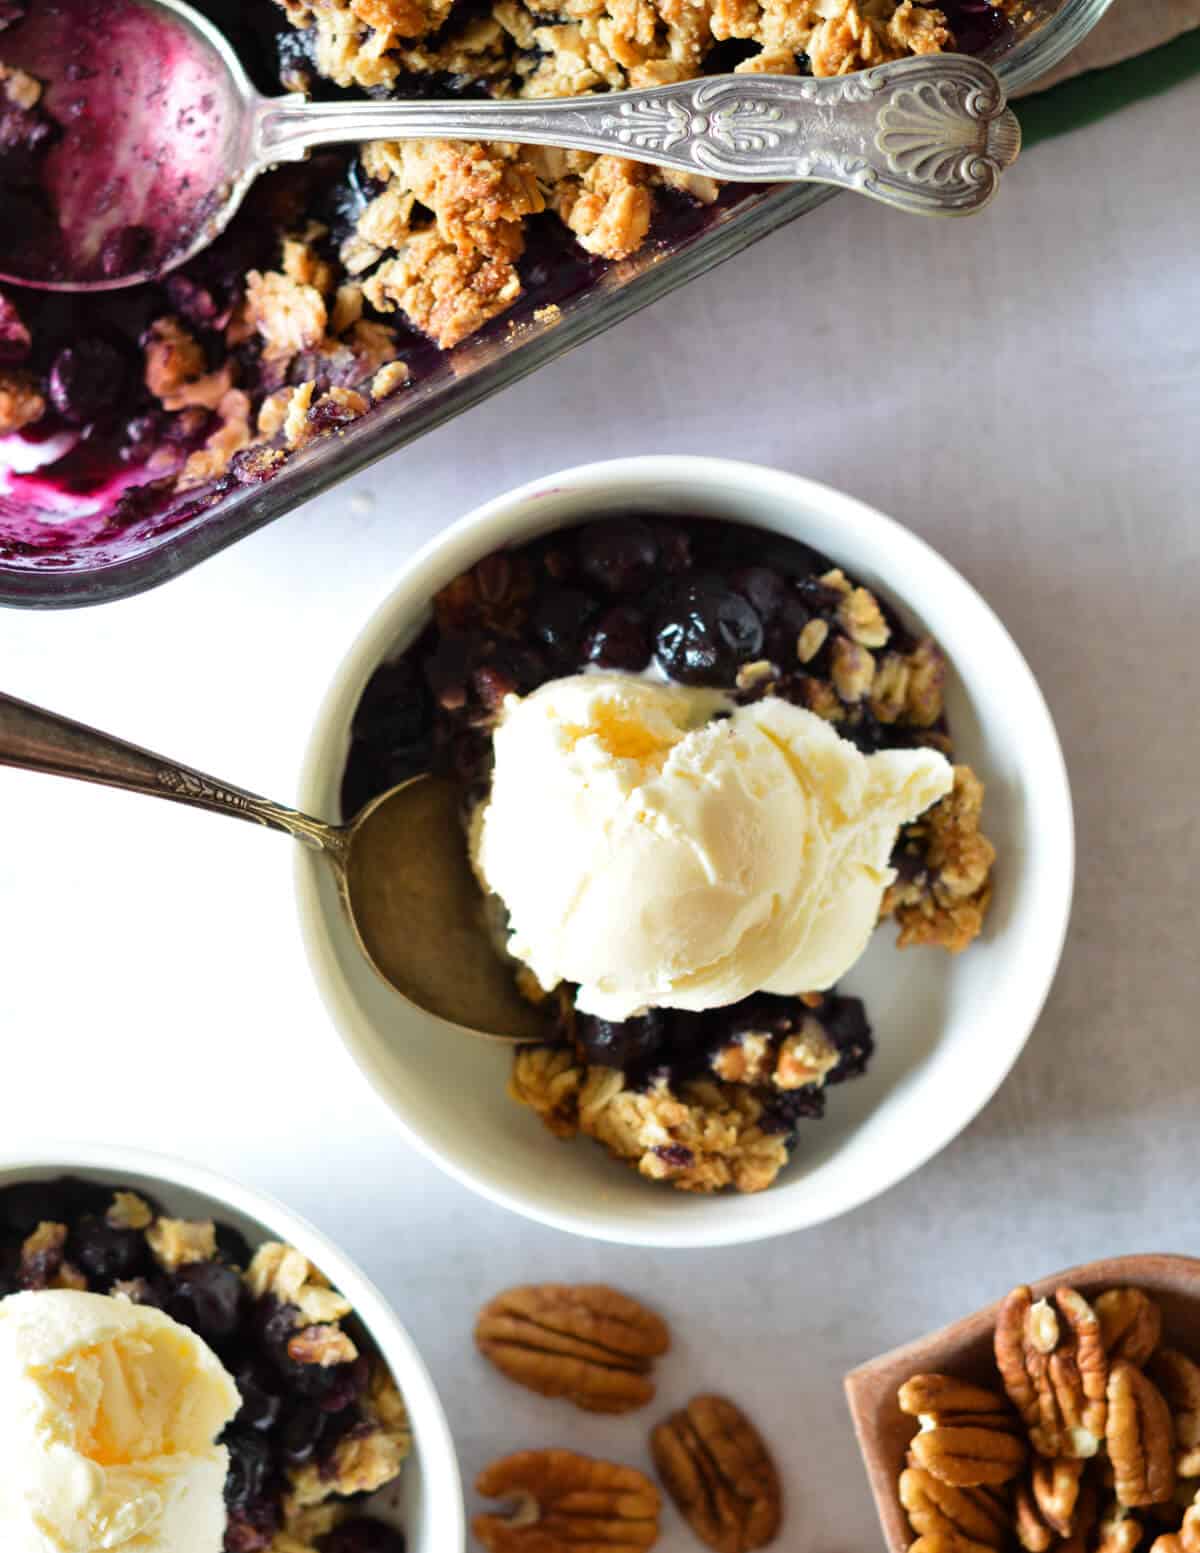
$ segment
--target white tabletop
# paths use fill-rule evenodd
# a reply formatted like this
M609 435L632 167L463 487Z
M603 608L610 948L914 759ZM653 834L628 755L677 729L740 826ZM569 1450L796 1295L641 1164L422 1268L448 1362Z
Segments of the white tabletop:
M791 1507L782 1547L802 1553L860 1553L879 1539L839 1387L843 1371L1032 1277L1107 1251L1197 1250L1195 1094L1200 1075L1195 813L1200 687L1192 621L1200 595L1200 223L1180 172L1200 114L1200 81L1027 155L988 214L962 225L921 224L844 197L325 498L158 591L121 605L64 615L0 614L0 683L8 690L288 800L313 709L340 654L413 546L483 498L558 466L630 452L714 451L780 465L842 486L920 530L983 590L1027 652L1057 718L1075 783L1081 861L1073 931L1047 1011L1012 1079L960 1140L916 1177L840 1223L755 1248L664 1255L597 1246L536 1227L476 1200L403 1144L336 1040L311 988L294 919L289 848L282 839L166 805L31 776L2 772L0 1024L7 1050L0 1114L5 1151L52 1136L128 1142L194 1157L277 1193L341 1241L392 1297L430 1362L457 1436L466 1478L507 1449L558 1443L644 1464L648 1414L606 1422L526 1395L489 1372L470 1347L471 1318L483 1299L513 1281L603 1280L643 1296L671 1319L678 1340L659 1387L664 1406L708 1388L739 1398L778 1447ZM661 1553L696 1546L670 1511Z

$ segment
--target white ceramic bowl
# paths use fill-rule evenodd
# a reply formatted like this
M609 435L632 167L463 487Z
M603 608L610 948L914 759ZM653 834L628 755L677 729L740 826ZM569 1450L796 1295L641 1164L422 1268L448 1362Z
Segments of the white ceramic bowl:
M400 1479L397 1511L380 1509L404 1529L409 1553L461 1553L465 1546L464 1501L455 1450L443 1410L430 1376L410 1337L378 1291L329 1239L275 1200L200 1167L162 1156L126 1148L68 1144L46 1147L34 1155L0 1153L0 1187L67 1174L142 1190L177 1217L213 1217L238 1229L253 1246L267 1239L289 1242L305 1254L347 1298L390 1369L406 1402L415 1445ZM393 1490L382 1490L379 1499L390 1506Z
M352 1054L414 1143L457 1179L499 1204L564 1230L622 1243L686 1247L736 1244L811 1226L850 1210L897 1182L942 1149L983 1107L1009 1071L1037 1019L1053 978L1067 926L1073 883L1073 827L1068 781L1051 717L1029 669L998 619L969 584L918 537L848 496L790 474L741 463L688 457L646 457L578 467L498 497L454 525L419 553L355 642L321 705L302 775L300 803L314 814L335 815L355 704L376 665L408 644L428 618L432 594L488 552L601 513L637 508L721 516L806 541L891 600L911 623L920 623L944 646L953 667L946 701L958 752L987 782L986 828L999 848L994 900L984 937L958 958L933 949L895 950L894 930L884 926L842 987L865 998L879 1047L867 1075L832 1092L826 1120L804 1126L795 1158L773 1187L758 1196L690 1196L644 1180L586 1138L563 1144L505 1095L509 1053L447 1032L392 993L365 964L343 918L330 872L312 853L297 848L296 878L303 929L320 991Z

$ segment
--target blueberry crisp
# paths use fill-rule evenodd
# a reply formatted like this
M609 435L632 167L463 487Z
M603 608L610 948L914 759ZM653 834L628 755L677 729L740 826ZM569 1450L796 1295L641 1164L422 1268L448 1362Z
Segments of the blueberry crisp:
M686 237L754 191L721 190L712 179L658 170L623 159L507 144L418 141L323 153L259 180L240 216L212 248L158 283L87 298L0 288L0 437L20 437L11 484L37 507L64 494L98 512L95 538L105 541L166 511L174 523L194 516L233 491L270 480L297 449L333 433L438 370L442 354L500 318L526 324L599 282L605 269L654 241ZM831 76L914 54L987 48L1000 38L1021 0L943 0L940 6L901 0L196 0L228 36L260 90L300 89L318 97L543 97L663 84L728 70ZM0 2L0 197L9 216L0 244L50 242L56 229L40 186L39 165L58 133L31 75L3 68L4 46L43 0ZM21 555L54 546L53 524L7 542ZM134 228L112 233L112 273L120 273L138 236Z
M498 790L500 731L518 709L566 684L622 683L723 693L730 721L788 703L854 759L887 751L954 754L942 700L947 663L934 640L912 634L888 605L805 545L730 523L632 513L557 532L523 547L487 556L436 596L431 623L408 649L376 670L357 708L342 793L344 815L405 778L430 769L458 782L468 829ZM555 985L513 960L519 990L545 1012L545 1043L517 1049L509 1090L561 1138L586 1133L646 1176L689 1191L760 1190L771 1184L796 1144L802 1121L822 1116L828 1087L863 1073L874 1046L862 1002L831 987L797 996L761 991L697 1008L682 998L616 1020L581 1010L579 982ZM957 954L980 933L989 903L994 850L980 829L983 787L969 767L940 761L944 796L899 830L878 915L896 919L901 947L929 944Z
M253 1249L230 1225L168 1218L143 1193L62 1177L0 1188L0 1298L23 1291L69 1289L109 1295L157 1308L201 1336L235 1378L242 1406L220 1440L228 1452L226 1553L404 1553L404 1538L363 1510L366 1496L396 1479L412 1446L406 1410L394 1380L355 1323L350 1305L298 1250L272 1241Z

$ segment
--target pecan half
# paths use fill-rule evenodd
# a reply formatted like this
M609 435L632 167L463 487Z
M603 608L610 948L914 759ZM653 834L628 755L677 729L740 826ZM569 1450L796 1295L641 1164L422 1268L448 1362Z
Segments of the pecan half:
M924 1468L943 1482L961 1488L1001 1485L1017 1477L1028 1455L1024 1442L1007 1429L966 1424L939 1425L918 1434L912 1442L911 1453L917 1465Z
M1166 1399L1172 1414L1178 1453L1177 1470L1181 1478L1200 1477L1200 1365L1176 1350L1164 1349L1155 1355L1148 1371Z
M510 1515L479 1513L472 1521L473 1536L491 1553L586 1553L590 1549L611 1553L643 1553L657 1541L660 1498L653 1484L640 1471L559 1449L517 1452L488 1466L477 1479L477 1491L486 1498L511 1500L514 1508Z
M602 1285L547 1285L515 1287L500 1294L482 1310L476 1322L475 1339L480 1352L511 1379L546 1397L565 1397L584 1410L605 1413L625 1413L651 1401L656 1391L649 1375L654 1359L667 1351L670 1343L669 1331L661 1319L630 1298Z
M1094 1456L1106 1430L1108 1362L1096 1313L1076 1291L1064 1287L1055 1291L1054 1302L1034 1301L1027 1286L1011 1292L1001 1306L995 1337L995 1358L1008 1395L1026 1423L1035 1450L1049 1458Z
M899 1388L898 1403L903 1413L922 1418L931 1418L936 1424L971 1423L986 1427L1015 1428L1015 1420L1006 1399L992 1390L938 1374L924 1374L913 1377Z
M916 1536L945 1535L967 1553L980 1548L1003 1549L1009 1544L1010 1515L1000 1494L984 1488L960 1489L941 1482L922 1468L908 1468L899 1478L899 1497Z
M1116 1498L1121 1505L1133 1507L1154 1505L1172 1498L1176 1482L1172 1417L1167 1402L1154 1383L1130 1362L1121 1359L1113 1366L1108 1385L1109 1420L1108 1449L1114 1473Z
M1034 1500L1042 1517L1057 1535L1066 1539L1072 1535L1080 1496L1084 1467L1083 1460L1069 1458L1053 1462L1039 1457L1031 1466L1030 1485Z
M1100 1322L1102 1338L1111 1363L1121 1358L1142 1368L1158 1347L1162 1333L1162 1313L1158 1305L1142 1291L1134 1288L1119 1288L1106 1291L1095 1301L1095 1312Z
M670 1495L699 1538L718 1553L750 1553L769 1544L778 1532L782 1517L782 1492L776 1467L757 1429L733 1403L717 1396L698 1396L652 1431L650 1444L654 1463Z

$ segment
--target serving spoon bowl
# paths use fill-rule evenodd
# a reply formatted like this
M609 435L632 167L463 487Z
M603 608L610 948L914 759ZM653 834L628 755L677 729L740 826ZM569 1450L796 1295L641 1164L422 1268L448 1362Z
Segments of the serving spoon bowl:
M250 793L86 726L0 694L0 765L90 781L235 817L286 833L325 858L337 879L339 893L359 945L375 971L407 1001L459 1030L494 1041L518 1043L544 1037L544 1025L536 1010L522 999L486 925L484 898L470 868L454 783L421 774L374 798L348 825L336 826Z
M713 76L660 87L570 98L523 101L356 101L314 104L298 93L269 99L257 91L222 33L183 0L40 0L23 21L0 35L0 60L43 83L42 106L60 132L39 163L44 199L0 235L0 281L67 292L115 289L158 277L195 256L225 229L260 173L324 145L383 139L501 140L613 154L695 175L735 182L811 181L846 187L913 214L967 215L984 207L1020 149L1020 129L991 67L965 55L931 55L896 61L853 75L823 79L764 75Z

